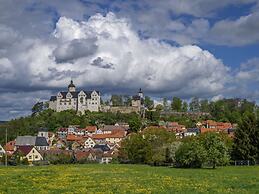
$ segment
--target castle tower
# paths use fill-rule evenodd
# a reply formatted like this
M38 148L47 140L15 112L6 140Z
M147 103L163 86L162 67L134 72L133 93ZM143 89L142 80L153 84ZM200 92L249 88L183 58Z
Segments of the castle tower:
M139 97L142 98L144 97L144 95L141 88L140 87L138 94Z
M75 92L76 90L76 88L74 84L73 85L73 80L71 80L70 84L68 86L68 91L71 92Z

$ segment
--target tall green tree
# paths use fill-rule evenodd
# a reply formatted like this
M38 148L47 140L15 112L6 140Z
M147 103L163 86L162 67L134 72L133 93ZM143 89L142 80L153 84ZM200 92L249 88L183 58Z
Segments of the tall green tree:
M248 112L243 115L243 117L240 122L238 126L238 127L235 132L234 144L233 149L233 153L234 159L239 160L250 160L254 162L259 159L259 129L258 122L254 114Z
M173 97L171 105L172 110L175 111L179 112L182 111L182 100L178 97Z
M204 99L200 101L200 111L203 112L209 112L209 101L206 99Z
M192 112L199 112L200 110L200 103L198 98L197 97L193 97L195 98L192 98L191 103L190 101L189 107Z
M113 106L123 106L123 99L121 95L112 95L111 97L111 101Z
M182 112L187 112L188 110L188 104L185 100L182 104Z
M148 96L145 96L144 102L145 108L146 106L149 110L153 109L154 105L154 101Z
M212 132L210 132L203 134L201 137L201 141L202 145L206 151L206 159L204 162L206 161L207 164L213 166L211 167L216 168L217 165L224 165L228 164L230 158L227 147L225 144L226 143L222 140L220 135Z

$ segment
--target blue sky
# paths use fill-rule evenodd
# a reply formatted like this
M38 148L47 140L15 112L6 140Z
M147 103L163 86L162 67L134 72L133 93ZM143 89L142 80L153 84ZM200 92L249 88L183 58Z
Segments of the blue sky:
M195 96L212 100L223 98L231 98L235 97L244 98L258 102L259 92L259 33L259 0L195 0L167 0L163 1L151 0L132 1L112 0L54 0L50 1L38 0L0 0L0 120L4 120L30 114L31 106L38 101L47 100L61 90L65 90L71 78L79 88L100 90L104 96L108 96L113 93L123 94L127 93L133 95L141 86L147 95L157 98L178 96L187 100Z

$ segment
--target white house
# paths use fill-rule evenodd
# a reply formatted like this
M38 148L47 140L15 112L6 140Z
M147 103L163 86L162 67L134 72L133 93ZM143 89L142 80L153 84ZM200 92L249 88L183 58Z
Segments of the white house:
M85 140L84 144L84 148L93 148L96 144L94 140L90 137L89 137Z
M45 137L48 143L49 138L48 131L48 129L47 128L39 128L38 131L38 137Z
M43 158L39 151L33 146L21 146L15 151L21 153L23 155L20 159L22 160L26 158L27 158L28 162L31 162L43 160Z
M0 145L0 159L5 153L5 152L4 148Z

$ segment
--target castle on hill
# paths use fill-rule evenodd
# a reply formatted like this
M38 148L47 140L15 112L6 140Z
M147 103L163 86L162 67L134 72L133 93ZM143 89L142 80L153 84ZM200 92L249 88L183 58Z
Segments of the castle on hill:
M64 91L58 92L59 93L55 96L51 96L49 103L49 108L55 111L60 112L66 110L74 110L83 114L86 112L84 111L98 112L100 109L101 104L100 103L101 99L99 91L94 91L96 90L91 91L87 91L83 90L78 91L76 90L76 86L74 85L72 79L71 82L68 86L68 91Z
M132 113L130 112L142 113L144 109L144 95L141 89L139 91L137 95L133 96L132 95L131 106L118 106L120 107L113 106L109 106L101 105L101 97L100 92L95 90L91 91L87 91L83 90L77 91L75 86L72 80L68 86L68 90L59 92L56 96L51 96L51 97L48 103L49 104L49 108L57 112L59 112L67 110L74 110L79 113L83 114L87 111L94 112L113 112Z

